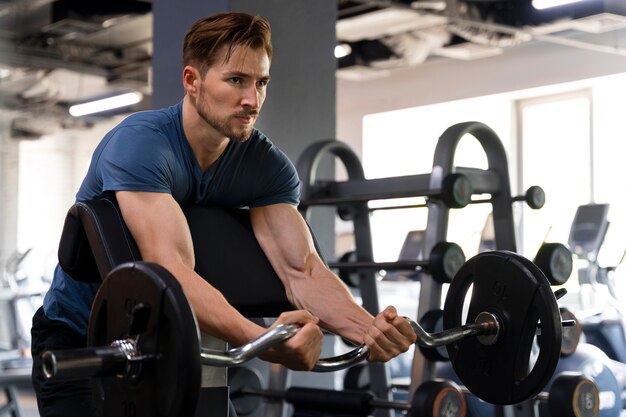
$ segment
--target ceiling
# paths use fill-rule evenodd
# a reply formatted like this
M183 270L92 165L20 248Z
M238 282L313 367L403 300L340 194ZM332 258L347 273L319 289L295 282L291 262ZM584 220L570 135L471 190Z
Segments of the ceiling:
M150 0L0 0L0 111L11 115L14 137L35 138L47 133L48 128L90 126L91 119L70 117L67 112L68 106L79 101L123 91L138 90L149 100L152 45L152 27L151 4ZM339 43L350 46L351 54L338 59L337 77L356 80L388 76L395 69L418 65L432 59L477 59L502 53L506 49L531 41L564 43L572 46L626 55L626 48L606 43L602 37L607 33L626 30L626 3L622 0L583 0L576 4L537 11L525 0L338 0L337 38ZM51 123L40 123L44 118L50 119Z

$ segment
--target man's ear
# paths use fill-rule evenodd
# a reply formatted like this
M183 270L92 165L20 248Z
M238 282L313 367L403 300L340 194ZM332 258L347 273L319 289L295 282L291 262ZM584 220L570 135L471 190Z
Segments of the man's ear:
M193 94L197 93L198 88L198 84L201 80L200 74L196 68L192 66L188 65L183 68L182 79L183 77L183 86L185 90L188 94Z

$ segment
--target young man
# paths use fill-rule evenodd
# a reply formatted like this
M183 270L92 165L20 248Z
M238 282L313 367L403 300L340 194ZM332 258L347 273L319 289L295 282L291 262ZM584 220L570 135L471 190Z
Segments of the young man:
M372 361L386 361L407 350L416 337L408 323L390 306L374 318L357 304L343 284L324 264L316 252L310 232L298 211L299 181L293 164L254 125L264 101L269 80L272 51L269 23L263 18L240 13L224 13L203 18L191 26L184 40L182 81L186 94L180 103L166 109L138 113L130 116L105 136L95 151L86 177L77 195L77 201L99 198L106 191L114 191L124 219L137 243L143 259L163 265L179 280L195 312L201 330L237 346L258 336L266 330L248 320L236 311L219 292L194 272L194 253L189 229L180 204L188 203L249 208L254 234L284 285L289 299L298 310L282 314L276 323L298 323L303 327L295 336L264 355L263 359L299 370L311 369L320 354L322 337L320 326L357 343L367 343ZM48 349L84 347L90 306L99 285L76 282L57 267L53 282L42 307L33 318L33 381L37 393L41 416L87 416L91 414L89 385L81 381L57 383L43 380L37 355Z

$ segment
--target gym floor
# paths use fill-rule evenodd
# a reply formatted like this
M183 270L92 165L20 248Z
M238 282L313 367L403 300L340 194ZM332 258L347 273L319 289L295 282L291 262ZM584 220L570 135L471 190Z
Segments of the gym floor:
M18 393L18 405L20 413L18 414L9 414L12 415L18 415L21 417L39 417L36 399L34 392L31 387L20 387L17 389ZM3 389L0 389L0 409L9 403L9 398L7 398L7 394L3 386Z
M19 405L21 409L22 413L22 417L39 417L39 413L37 408L37 404L34 392L31 388L21 388L19 391Z

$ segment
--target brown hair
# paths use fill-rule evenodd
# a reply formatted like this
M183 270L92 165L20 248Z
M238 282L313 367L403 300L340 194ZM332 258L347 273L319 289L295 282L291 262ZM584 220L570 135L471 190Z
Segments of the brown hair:
M214 64L218 53L224 46L228 47L225 58L225 62L229 60L234 48L240 46L256 49L264 48L271 61L272 56L271 31L269 22L265 17L251 15L244 13L231 12L212 15L203 18L194 23L188 30L184 38L183 51L183 65L194 65L199 71L203 78L210 66Z

